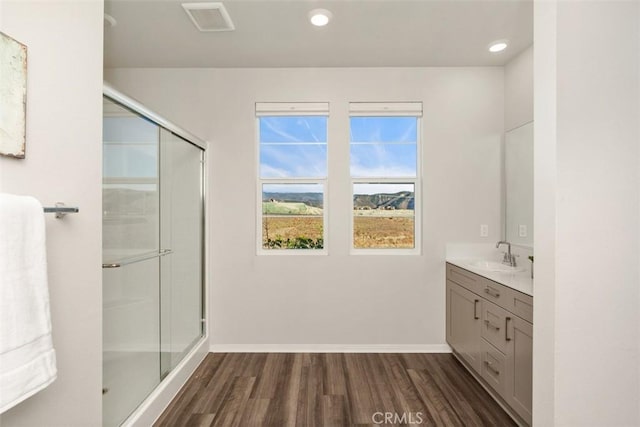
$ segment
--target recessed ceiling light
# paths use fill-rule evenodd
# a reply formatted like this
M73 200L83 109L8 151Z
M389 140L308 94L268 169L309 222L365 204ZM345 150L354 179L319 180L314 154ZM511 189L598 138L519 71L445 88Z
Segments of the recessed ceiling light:
M308 13L309 19L311 23L315 26L324 26L328 24L332 17L332 13L325 9L315 9Z
M495 53L503 51L508 45L508 41L506 40L499 40L492 42L489 46L488 50L493 53Z

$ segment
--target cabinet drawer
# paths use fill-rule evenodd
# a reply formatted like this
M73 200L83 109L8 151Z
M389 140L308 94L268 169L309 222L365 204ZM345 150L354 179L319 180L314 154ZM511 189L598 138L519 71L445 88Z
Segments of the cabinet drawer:
M506 338L506 322L510 315L507 311L496 305L485 301L482 305L482 329L481 336L499 350L503 353L506 353L508 342Z
M491 281L486 278L483 283L482 293L481 295L487 300L491 302L504 308L507 308L508 302L510 298L510 289L507 287Z
M481 369L480 375L500 396L504 398L506 394L507 375L506 374L506 357L485 340L482 340Z
M477 294L480 292L483 286L483 280L487 280L486 279L473 273L456 266L447 263L446 275L446 279L452 281Z
M499 284L479 275L456 266L447 263L447 280L450 280L481 296L486 299L499 305L502 305L504 301L508 300L507 296L507 292L510 288Z

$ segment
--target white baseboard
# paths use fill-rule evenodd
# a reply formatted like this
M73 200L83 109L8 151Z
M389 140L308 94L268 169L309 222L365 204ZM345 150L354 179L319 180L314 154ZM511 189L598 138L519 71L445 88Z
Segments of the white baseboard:
M211 344L210 348L210 352L217 353L451 353L451 348L446 344L385 344L379 345L373 344L369 345L331 344Z

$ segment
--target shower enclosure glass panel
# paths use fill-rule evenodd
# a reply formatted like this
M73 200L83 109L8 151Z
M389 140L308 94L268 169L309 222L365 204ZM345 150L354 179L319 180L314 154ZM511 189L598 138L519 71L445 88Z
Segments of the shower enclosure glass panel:
M159 278L159 258L156 257L115 269L103 269L103 324L103 426L118 426L127 418L160 382L159 335L159 296L157 287Z
M133 411L160 382L160 360L158 356L160 348L160 295L158 289L160 270L158 254L160 217L159 200L160 191L159 160L159 127L105 98L103 128L103 425L118 426Z
M160 234L161 246L169 254L161 258L161 368L163 376L175 367L202 335L203 329L202 320L203 316L202 303L202 250L203 220L202 201L201 174L202 150L165 129L161 129L160 135L161 145L161 230Z
M203 283L204 226L203 171L204 150L105 96L104 103L103 148L103 426L117 426L126 420L172 370L178 365L204 334Z
M103 224L103 257L105 262L141 256L159 250L158 228L159 224L159 135L160 127L110 101L105 99L104 103L103 138L103 203L104 207Z

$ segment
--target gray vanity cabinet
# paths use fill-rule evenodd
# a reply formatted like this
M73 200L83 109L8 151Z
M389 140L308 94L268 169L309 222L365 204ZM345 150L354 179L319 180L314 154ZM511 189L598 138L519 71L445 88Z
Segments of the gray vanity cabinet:
M533 333L532 316L533 298L451 264L447 264L446 299L446 337L456 356L502 405L506 407L513 417L521 424L531 425L532 383L532 353Z

